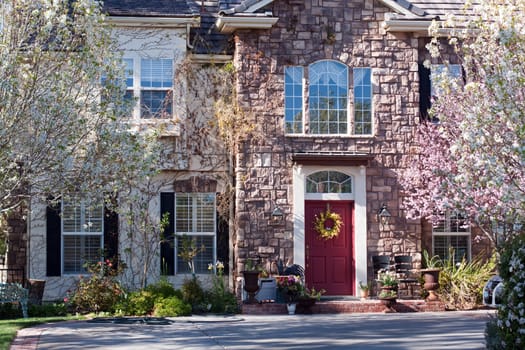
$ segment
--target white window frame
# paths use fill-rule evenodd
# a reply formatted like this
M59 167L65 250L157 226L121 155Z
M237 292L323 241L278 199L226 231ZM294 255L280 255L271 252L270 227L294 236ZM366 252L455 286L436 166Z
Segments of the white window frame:
M284 131L287 136L302 136L306 135L311 136L328 137L335 136L358 137L369 137L373 136L375 131L373 95L373 69L370 67L350 67L336 60L319 60L311 64L307 67L299 66L289 66L285 67L284 72L283 95L285 104L284 109ZM316 64L322 62L333 62L346 67L346 105L345 109L347 118L346 133L311 133L311 108L310 83L311 67ZM355 76L357 70L367 69L370 70L370 133L356 133L356 102L358 98L364 96L356 96L355 91L355 85L356 81ZM294 130L301 129L301 132L290 132L288 127L291 121L287 117L290 111L297 109L296 106L288 103L292 98L297 97L295 93L291 96L287 95L287 68L294 69L302 69L302 94L301 98L302 104L302 124L300 128L294 128Z
M215 264L217 257L217 202L216 193L210 192L176 193L175 194L175 205L174 209L175 215L174 221L175 231L175 270L175 274L180 273L188 273L187 269L179 269L179 264L185 264L185 262L180 260L178 255L180 240L185 236L189 237L190 239L194 237L212 237L212 243L211 241L212 248L211 261L207 261L201 260L201 269L196 269L195 273L199 274L206 273L207 271L208 264ZM191 214L191 221L192 231L178 231L177 227L178 213L177 197L181 196L191 198L191 205L192 209ZM212 223L213 229L209 231L197 231L199 220L199 212L197 204L198 197L203 198L209 196L213 197L212 212L212 217L206 219ZM203 253L202 251L197 257ZM205 259L205 257L201 257L201 259Z
M131 60L132 64L132 73L130 77L132 80L132 86L126 83L127 87L127 92L131 92L135 101L132 114L133 119L148 120L162 120L173 119L175 106L174 95L174 80L175 60L170 57L142 57L138 55L125 55L123 58L124 62ZM171 86L167 87L146 87L142 86L141 73L142 75L142 65L144 60L170 60L172 65L171 70L172 75L171 78ZM145 117L142 114L142 93L148 91L165 91L171 100L171 113L166 115L165 117L157 117L153 116ZM126 77L127 79L129 70L126 69Z
M471 235L471 227L466 218L465 221L467 226L465 231L454 231L451 223L454 215L461 215L459 212L447 210L445 213L440 215L440 217L444 215L444 219L439 221L444 223L444 231L436 231L436 227L437 226L433 225L432 230L432 255L436 255L435 237L467 237L467 255L466 257L469 262L471 259L472 242Z
M73 197L61 200L61 271L62 275L72 275L85 274L86 272L84 265L87 261L81 255L80 260L81 262L80 269L75 271L65 271L66 259L66 250L64 238L68 236L81 237L96 236L100 237L100 244L98 249L101 254L102 252L104 245L104 207L102 203L98 206L97 210L100 209L100 216L95 218L100 221L100 230L94 231L90 231L88 227L92 227L91 220L92 217L87 217L87 210L91 204L84 200ZM65 207L71 203L72 203L72 207L80 209L80 221L78 224L78 229L73 231L65 231L65 224ZM96 261L103 261L102 253Z

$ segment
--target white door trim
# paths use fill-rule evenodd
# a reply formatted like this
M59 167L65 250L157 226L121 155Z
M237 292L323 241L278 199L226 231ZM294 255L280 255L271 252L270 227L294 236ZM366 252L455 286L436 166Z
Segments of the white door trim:
M295 165L293 169L293 206L294 228L294 263L305 267L305 200L310 199L333 200L354 200L354 233L355 269L356 267L354 286L358 286L360 281L367 282L367 223L366 200L366 166L309 166ZM351 194L324 194L306 195L306 177L313 173L326 170L337 171L350 175L353 179ZM354 295L357 295L357 290L354 290Z

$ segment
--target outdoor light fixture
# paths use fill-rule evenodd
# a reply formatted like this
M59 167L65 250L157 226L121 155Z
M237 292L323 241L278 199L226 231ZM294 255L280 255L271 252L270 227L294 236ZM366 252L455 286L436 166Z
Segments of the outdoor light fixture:
M382 227L383 228L388 225L391 215L386 206L387 205L383 203L381 207L378 212L378 220Z
M279 207L275 207L271 214L271 219L272 223L277 224L282 222L284 218L284 215L282 211Z

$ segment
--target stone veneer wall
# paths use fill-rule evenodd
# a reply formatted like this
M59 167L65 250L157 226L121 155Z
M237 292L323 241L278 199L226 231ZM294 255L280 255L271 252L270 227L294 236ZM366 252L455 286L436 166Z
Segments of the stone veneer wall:
M7 246L6 259L3 268L19 270L18 271L5 274L8 283L12 281L9 279L16 279L16 282L23 282L20 280L26 278L27 248L27 226L25 218L26 214L26 207L22 205L22 206L10 212L7 216L6 222L7 224Z
M242 270L246 258L259 256L264 261L280 258L286 263L293 259L292 175L292 153L303 151L341 151L371 154L375 156L367 168L368 256L383 254L415 253L421 251L421 226L419 221L407 221L400 208L403 195L397 181L406 160L415 126L418 122L419 105L418 72L418 39L404 33L398 34L387 33L380 27L385 13L391 11L375 1L320 0L274 1L272 12L279 20L273 29L265 31L241 31L237 33L235 63L238 73L238 92L240 102L264 134L263 142L247 144L238 159L237 170L237 217L238 229L235 244L237 271ZM283 95L284 67L288 65L304 66L322 59L333 59L353 67L371 67L373 71L374 137L347 136L343 137L285 136L283 132L284 99ZM392 215L389 231L380 232L376 214L382 203L386 203ZM276 204L285 212L285 224L274 226L269 224L270 214Z

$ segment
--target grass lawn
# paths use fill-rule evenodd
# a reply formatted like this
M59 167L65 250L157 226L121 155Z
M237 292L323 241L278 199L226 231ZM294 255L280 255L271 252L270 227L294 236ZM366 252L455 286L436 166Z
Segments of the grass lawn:
M57 316L55 317L46 317L32 318L22 319L24 318L14 319L0 320L0 350L7 350L14 339L18 330L24 328L29 327L40 324L50 322L55 322L68 320L75 319L79 319L79 317L73 316Z

